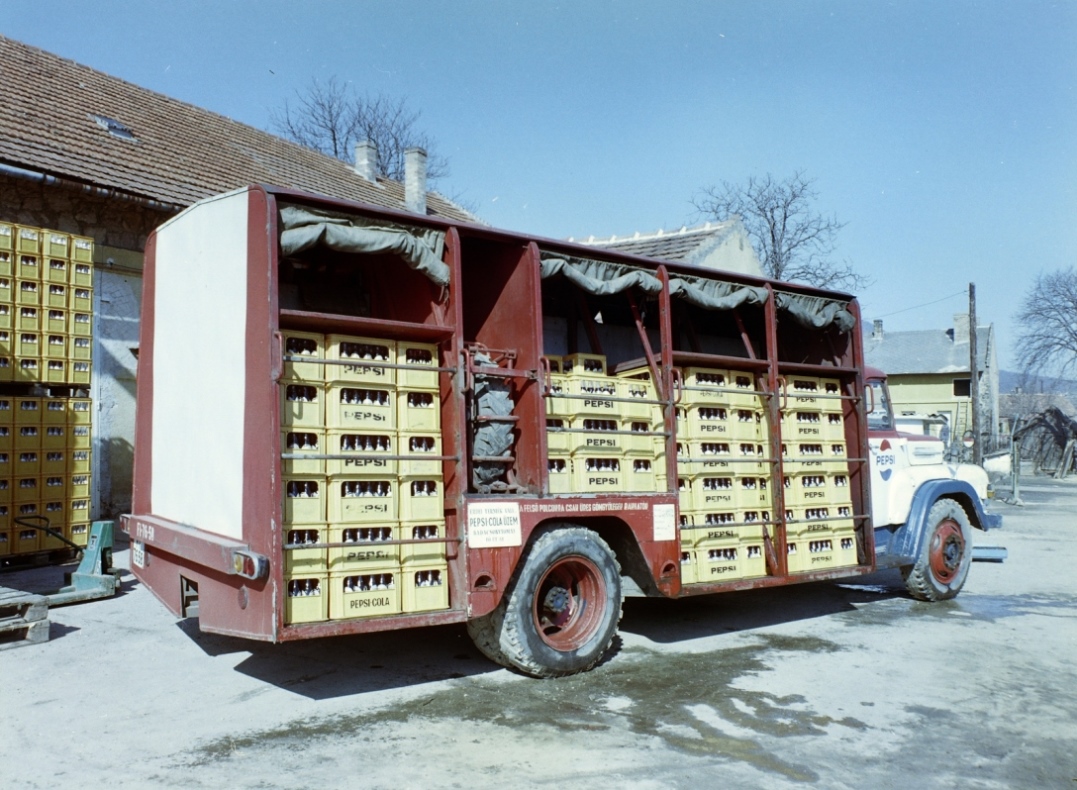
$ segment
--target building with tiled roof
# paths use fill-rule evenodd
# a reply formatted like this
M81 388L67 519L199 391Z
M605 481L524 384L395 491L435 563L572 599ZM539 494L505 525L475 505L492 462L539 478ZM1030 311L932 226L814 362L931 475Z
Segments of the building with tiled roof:
M583 244L661 260L684 262L709 268L758 276L762 276L762 268L741 221L737 218L722 222L711 222L691 228L683 227L674 231L659 230L650 234L635 234L621 237L573 239Z
M425 188L424 154L412 153L406 185L379 176L375 151L359 145L354 166L225 117L149 90L34 47L0 36L0 221L85 236L94 240L94 342L90 393L97 401L93 430L93 517L108 517L129 509L142 258L148 233L195 201L251 184L264 183L390 208L470 221L477 219L460 206ZM197 321L197 306L192 306L192 319Z
M928 417L939 418L931 422L940 431L944 431L952 443L956 443L972 426L971 365L969 315L962 313L954 314L954 328L946 330L884 331L882 320L875 320L870 332L864 331L864 351L866 364L883 370L887 375L896 417L900 423L918 424ZM976 343L982 441L988 451L993 449L999 438L999 374L994 326L977 326Z

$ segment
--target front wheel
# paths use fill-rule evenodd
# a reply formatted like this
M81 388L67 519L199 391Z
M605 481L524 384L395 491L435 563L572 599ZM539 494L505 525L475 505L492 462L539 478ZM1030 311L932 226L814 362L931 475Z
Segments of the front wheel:
M966 579L971 562L971 525L967 514L961 505L952 499L940 499L933 504L928 517L928 534L925 539L916 564L902 568L907 590L916 599L926 601L938 601L953 598L959 593Z
M514 584L494 611L468 623L469 632L481 651L496 662L535 677L565 676L590 669L599 662L612 643L621 614L621 592L620 569L611 548L595 533L580 526L551 530L540 536L532 546Z

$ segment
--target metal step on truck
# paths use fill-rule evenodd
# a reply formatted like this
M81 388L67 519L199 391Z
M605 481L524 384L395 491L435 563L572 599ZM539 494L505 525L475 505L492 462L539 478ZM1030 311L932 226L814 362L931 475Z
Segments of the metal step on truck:
M901 567L912 596L933 601L957 595L969 570L972 529L999 525L983 508L988 478L979 468L946 466L938 442L896 433L883 375L864 369L858 302L849 295L628 255L258 185L202 201L158 228L147 244L140 345L133 510L121 523L132 539L132 572L177 616L197 615L203 631L276 642L464 622L480 650L494 661L537 677L568 675L595 666L618 630L625 578L647 596L671 598L863 575L884 567Z

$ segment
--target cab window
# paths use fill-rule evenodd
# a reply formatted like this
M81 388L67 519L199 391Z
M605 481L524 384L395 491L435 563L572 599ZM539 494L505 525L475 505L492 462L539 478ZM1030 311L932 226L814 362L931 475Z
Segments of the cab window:
M869 431L894 431L894 425L887 387L883 381L873 380L866 383L866 403L872 408L867 417Z

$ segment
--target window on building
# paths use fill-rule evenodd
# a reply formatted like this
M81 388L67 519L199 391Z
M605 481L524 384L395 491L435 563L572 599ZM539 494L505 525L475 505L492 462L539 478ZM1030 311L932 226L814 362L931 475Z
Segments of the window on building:
M967 378L961 379L953 379L953 397L971 397L971 379Z

